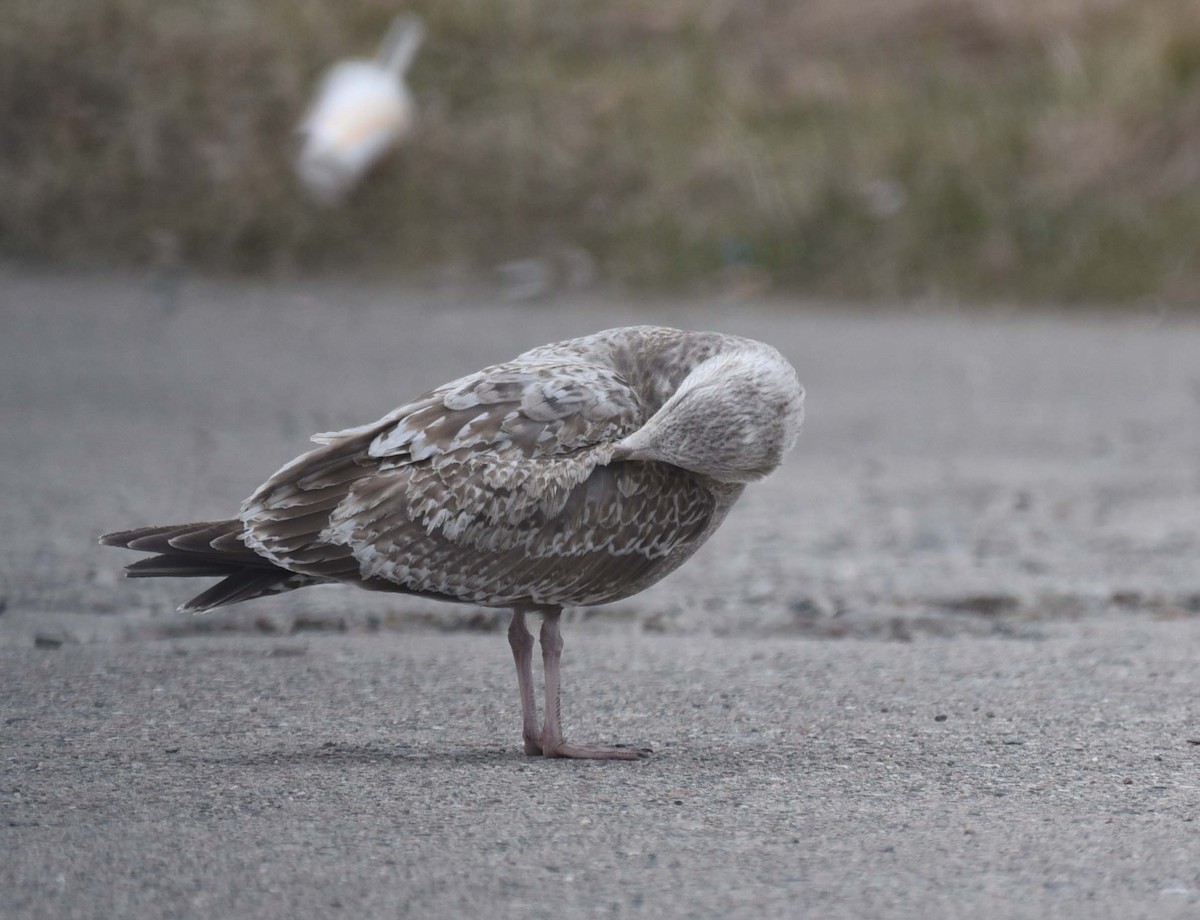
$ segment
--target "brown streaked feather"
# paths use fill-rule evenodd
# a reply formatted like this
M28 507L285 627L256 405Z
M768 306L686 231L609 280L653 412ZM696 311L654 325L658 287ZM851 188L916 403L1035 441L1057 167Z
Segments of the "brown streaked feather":
M243 503L238 520L113 533L101 541L159 554L138 564L137 574L225 574L227 579L187 605L193 610L326 581L346 581L365 587L496 606L591 604L630 596L682 564L719 524L744 486L722 468L710 476L687 471L689 454L647 454L636 440L685 398L674 393L691 371L726 349L733 355L768 346L714 333L689 333L655 327L628 327L549 345L439 387L367 425L313 436L319 446L278 470ZM723 390L733 396L726 414L699 419L681 442L720 457L726 431L750 445L756 431L737 426L747 402L733 382Z
M381 504L355 504L353 495L336 516L333 529L353 552L367 578L394 582L418 593L449 595L483 604L593 604L628 596L677 566L721 518L740 489L715 492L696 475L664 464L622 463L595 468L589 478L569 491L563 503L531 512L513 525L480 524L453 530L445 526L430 528L409 513L409 507L395 501L400 481L377 493ZM469 465L454 468L458 476L471 477ZM400 470L388 475L400 480Z
M197 613L259 597L268 596L318 582L277 568L266 572L261 569L245 569L230 575L217 584L178 607L180 611Z
M215 561L209 558L195 557L178 554L164 554L141 559L126 566L126 575L131 578L144 577L187 577L224 576L229 574L231 570L230 563Z
M640 398L609 368L560 360L530 365L517 359L448 384L370 425L317 437L325 445L283 468L244 503L242 517L250 546L278 564L302 572L315 571L294 555L305 544L340 544L342 555L362 560L353 546L337 536L354 517L359 528L370 528L367 518L376 514L379 525L419 522L423 533L462 530L466 518L479 518L482 526L502 525L562 504L571 488L586 477L604 455L586 455L589 448L616 440L645 420ZM419 553L423 542L415 531L407 552ZM336 502L336 507L320 527L323 512ZM470 478L454 476L468 465ZM491 536L503 541L502 527Z
M356 567L361 581L394 583L398 589L498 605L534 600L539 603L594 603L633 593L679 564L722 517L735 495L676 467L652 463L610 464L613 444L645 423L692 366L718 350L722 336L690 334L691 355L677 349L678 332L643 327L547 346L443 386L371 424L314 437L322 446L283 468L248 499L242 513L248 546L285 568L324 577ZM660 374L647 373L645 362L658 362Z
M267 561L246 547L241 538L243 527L237 519L148 527L104 534L99 539L100 544L168 555L180 554L218 558L230 563L235 556L242 565L270 565Z
M126 567L127 577L201 577L224 576L224 580L181 606L181 610L197 612L318 582L323 579L301 576L278 567L246 546L242 539L243 526L239 520L233 520L152 527L106 534L100 538L100 543L156 553L151 557L139 560Z

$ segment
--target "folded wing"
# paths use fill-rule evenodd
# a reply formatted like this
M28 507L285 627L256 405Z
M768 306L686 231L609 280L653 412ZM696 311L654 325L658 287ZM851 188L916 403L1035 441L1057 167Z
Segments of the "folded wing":
M244 503L241 515L247 545L279 566L304 574L479 603L593 603L630 593L621 588L646 580L684 542L694 540L708 528L716 503L694 475L666 464L610 462L613 444L642 425L648 413L637 393L613 370L592 362L547 358L495 366L440 388L372 424L314 438L324 445L281 469Z

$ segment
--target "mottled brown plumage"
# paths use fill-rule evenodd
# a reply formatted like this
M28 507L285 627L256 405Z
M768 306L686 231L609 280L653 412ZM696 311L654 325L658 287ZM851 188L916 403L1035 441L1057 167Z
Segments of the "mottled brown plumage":
M772 347L739 337L644 326L616 329L539 348L436 389L368 425L313 437L321 446L286 465L249 496L236 519L108 534L100 542L158 554L129 566L130 576L226 575L225 580L181 607L194 612L311 584L336 582L515 610L510 634L521 687L526 751L559 756L632 756L625 752L563 743L557 717L558 615L563 606L597 604L631 596L682 565L720 523L747 483L772 471L795 441L803 416L803 394L792 368ZM544 613L543 644L547 670L546 726L537 731L529 672L531 640L522 617L531 609Z

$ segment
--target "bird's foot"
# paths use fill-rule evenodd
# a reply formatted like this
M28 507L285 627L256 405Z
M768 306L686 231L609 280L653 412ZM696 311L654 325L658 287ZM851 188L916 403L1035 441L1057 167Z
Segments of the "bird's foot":
M561 739L553 741L542 740L541 748L542 756L556 758L611 760L637 760L646 758L653 752L648 749L634 749L622 747L609 747L605 746L573 744Z

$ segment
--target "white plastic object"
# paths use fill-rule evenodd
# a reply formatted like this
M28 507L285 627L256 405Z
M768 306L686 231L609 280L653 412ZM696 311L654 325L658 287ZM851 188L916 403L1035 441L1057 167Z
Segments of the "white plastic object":
M347 60L333 66L321 80L314 100L297 129L303 143L295 161L296 174L310 195L324 204L338 204L354 189L376 162L410 132L415 120L415 108L404 78L426 34L420 18L409 14L395 17L375 60Z

